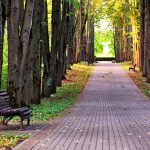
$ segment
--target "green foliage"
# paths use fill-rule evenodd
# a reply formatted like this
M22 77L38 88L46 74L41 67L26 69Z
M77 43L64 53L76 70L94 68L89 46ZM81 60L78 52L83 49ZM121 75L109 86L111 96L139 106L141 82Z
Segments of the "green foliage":
M8 75L8 68L7 64L5 64L3 65L2 76L2 89L7 89L7 85Z
M5 30L4 40L3 53L3 63L2 78L2 87L0 88L4 89L7 89L7 85L8 73L8 47L7 34L7 30Z
M101 55L104 51L104 47L103 43L109 43L109 53L114 56L115 55L114 48L114 34L113 36L114 32L113 29L110 29L104 30L100 28L100 31L95 32L95 39L94 43L95 49L95 54L97 55Z
M51 98L43 99L41 105L32 105L31 107L33 112L33 116L32 119L34 120L38 120L43 121L48 120L57 116L63 111L70 107L74 105L77 100L78 94L80 94L82 91L91 73L92 67L84 64L80 64L76 65L73 65L72 69L71 71L67 71L67 80L63 81L63 86L57 88L57 93L51 96Z
M25 134L17 134L17 135L10 133L6 133L8 134L0 134L0 149L12 149L10 148L16 145L16 144L22 141L27 138L29 137Z
M8 40L7 34L7 30L5 29L4 41L3 50L3 64L6 65L7 64L8 66L8 42L7 38Z
M95 54L97 55L98 54L102 54L103 52L103 48L104 48L102 44L100 43L102 43L101 38L101 34L99 32L95 32L95 35L94 40L95 38L94 42L94 46Z

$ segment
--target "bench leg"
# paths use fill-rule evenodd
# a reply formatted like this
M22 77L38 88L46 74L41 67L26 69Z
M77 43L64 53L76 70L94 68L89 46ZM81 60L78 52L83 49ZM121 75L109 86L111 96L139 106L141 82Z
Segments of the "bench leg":
M20 128L22 131L23 127L23 119L24 118L20 117Z
M29 127L30 123L30 118L28 118L27 120L27 124Z
M2 125L4 125L4 126L8 124L8 122L14 117L8 117L4 116L2 121Z
M2 121L2 125L5 126L7 124L5 123L6 117L3 117Z

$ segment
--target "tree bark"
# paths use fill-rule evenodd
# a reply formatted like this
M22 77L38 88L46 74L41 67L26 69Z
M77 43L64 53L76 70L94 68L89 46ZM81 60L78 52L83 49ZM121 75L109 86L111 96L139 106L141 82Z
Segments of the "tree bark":
M25 12L24 16L22 29L21 36L22 53L22 57L20 66L19 70L18 89L17 98L19 106L22 105L26 105L26 100L24 100L23 95L24 92L23 89L24 91L25 79L26 81L25 77L27 58L29 42L30 33L32 24L32 20L34 7L34 0L27 0L26 3Z
M67 14L69 14L68 10L69 4L68 2L63 1L62 7L63 9L61 24L60 30L61 38L60 43L60 47L58 53L58 60L57 62L58 66L57 64L58 69L57 70L57 85L60 86L62 85L62 78L64 77L64 73L66 68L65 69L66 59L66 50L68 43L67 44L68 40L68 27L69 19L68 21L69 17L68 19Z
M10 9L9 11L9 15L7 20L8 32L8 77L9 89L9 93L12 99L14 99L14 103L16 103L17 96L16 98L16 96L18 88L18 55L19 37L19 1L17 0L13 0L12 2L8 1L8 8Z
M69 70L71 63L72 65L73 53L73 46L74 32L74 11L73 4L71 3L69 3L69 13L70 11L68 26L68 40L67 44L68 42L67 49L67 67Z
M42 96L45 97L46 93L48 86L47 88L47 83L49 78L48 78L50 74L50 61L51 57L49 43L49 38L48 23L48 11L47 0L45 0L44 10L44 14L43 14L44 16L42 17L43 19L42 23L43 21L44 23L43 22L41 30L42 34L41 36L42 42L42 48L43 60L44 66L43 73L42 88Z
M140 15L141 13L140 20L140 43L141 57L140 55L141 61L140 59L141 64L140 65L141 71L143 71L144 65L144 32L145 28L144 24L145 20L145 10L144 12L145 8L145 2L146 1L142 0L140 2Z
M147 25L147 67L146 65L147 69L147 80L150 84L150 1L148 0L146 0L147 6L147 18L148 16Z
M144 20L145 24L144 29L145 29L144 34L144 56L143 71L143 75L147 77L147 63L148 49L148 41L149 35L148 30L149 26L148 28L149 24L149 18L148 13L149 15L148 10L149 12L148 7L148 0L145 0L145 22Z
M41 38L41 17L42 15L40 14L44 13L41 8L42 6L43 8L43 1L39 0L36 0L34 7L34 13L32 22L32 31L31 33L32 39L30 39L31 41L30 50L32 54L32 58L31 58L33 66L33 78L32 76L33 81L32 98L32 103L35 104L40 104L41 100L41 95L40 97L41 91L41 40L40 42Z
M57 80L56 75L57 77L57 59L58 49L60 48L58 43L60 43L60 25L61 21L60 23L61 6L61 0L52 0L52 34L51 51L51 57L50 72L49 77L46 84L47 84L47 89L45 91L45 96L47 97L51 96L49 95L56 92Z

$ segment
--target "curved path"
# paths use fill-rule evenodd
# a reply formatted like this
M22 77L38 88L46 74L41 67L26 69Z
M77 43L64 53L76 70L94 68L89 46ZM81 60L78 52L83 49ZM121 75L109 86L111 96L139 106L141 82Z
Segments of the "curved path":
M96 65L92 75L89 80L85 89L80 97L82 100L70 114L62 120L62 121L51 133L46 135L39 143L32 148L34 150L40 150L44 149L53 150L150 150L150 102L148 98L142 94L127 75L126 71L123 70L121 66L117 64L107 63L101 63Z

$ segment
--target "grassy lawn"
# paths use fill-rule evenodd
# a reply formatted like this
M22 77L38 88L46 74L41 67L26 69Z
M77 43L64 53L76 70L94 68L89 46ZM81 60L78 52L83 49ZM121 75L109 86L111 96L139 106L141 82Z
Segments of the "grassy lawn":
M150 98L150 85L148 82L147 84L146 78L141 75L143 74L139 71L138 67L136 70L138 71L134 72L132 71L129 73L128 74L130 77L141 91ZM125 70L129 70L128 69L130 65L130 62L122 62L124 63L120 63L123 67Z

